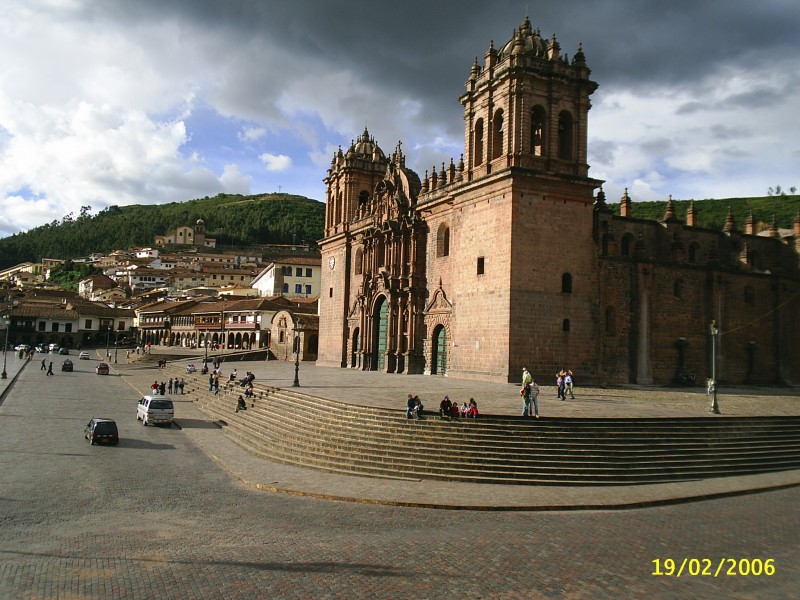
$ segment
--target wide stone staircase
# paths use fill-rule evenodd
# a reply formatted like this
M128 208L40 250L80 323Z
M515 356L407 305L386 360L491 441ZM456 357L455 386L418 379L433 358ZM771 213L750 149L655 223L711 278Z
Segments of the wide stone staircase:
M208 391L207 379L197 377L189 379L184 393L232 439L253 454L275 461L346 474L399 479L430 479L498 484L561 485L625 485L682 481L800 469L800 417L720 417L629 419L527 418L483 415L476 419L440 419L437 414L425 414L421 420L406 420L405 411L353 405L301 394L295 390L256 385L246 411L235 412L236 400L243 389L232 383L222 384L218 396ZM172 375L185 376L174 367Z

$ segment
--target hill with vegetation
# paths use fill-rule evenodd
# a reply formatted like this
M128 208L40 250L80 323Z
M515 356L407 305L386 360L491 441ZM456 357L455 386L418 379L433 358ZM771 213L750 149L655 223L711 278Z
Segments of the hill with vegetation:
M729 210L733 216L736 229L742 231L748 216L752 213L754 219L756 232L768 229L774 218L778 228L792 229L800 206L800 195L777 195L763 197L716 199L694 200L696 226L719 230L723 229ZM631 217L652 220L662 220L666 212L668 201L633 201L631 205ZM688 208L692 200L672 200L677 219L685 221ZM620 204L608 203L609 208L618 216Z
M153 246L155 235L163 235L181 226L193 226L198 219L204 219L207 237L216 238L218 248L242 247L253 244L288 244L305 242L314 245L324 234L325 204L305 197L286 194L244 195L221 194L214 197L157 205L110 206L96 215L91 215L91 207L84 206L77 218L71 214L31 230L0 239L0 268L5 268L24 262L38 262L43 258L69 259L84 256L94 252L107 253L117 249Z

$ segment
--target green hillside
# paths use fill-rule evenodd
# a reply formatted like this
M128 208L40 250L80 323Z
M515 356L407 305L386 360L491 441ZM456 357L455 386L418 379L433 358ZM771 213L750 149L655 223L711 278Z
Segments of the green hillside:
M87 206L76 219L71 215L23 233L0 239L0 268L6 268L25 261L37 262L44 258L71 258L83 256L93 252L105 252L132 247L152 246L156 235L162 235L181 226L192 225L200 218L206 223L206 236L217 239L217 247L245 246L251 244L316 242L323 236L325 204L300 196L285 194L254 195L250 196L222 194L215 197L158 205L111 206L92 217Z
M757 232L768 228L774 217L778 228L792 228L800 205L800 194L762 197L695 200L695 214L697 226L719 230L723 228L729 209L733 216L736 229L743 230L745 222L752 211ZM633 201L631 205L631 217L658 221L664 217L668 201L657 201L645 202ZM691 200L673 200L676 217L684 221ZM619 214L619 204L609 203L609 207L615 214Z

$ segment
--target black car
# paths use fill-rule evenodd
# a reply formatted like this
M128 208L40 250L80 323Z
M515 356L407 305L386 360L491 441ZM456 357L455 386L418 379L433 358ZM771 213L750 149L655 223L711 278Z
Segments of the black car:
M72 372L73 370L73 363L70 359L67 359L62 363L61 370L67 372Z
M69 349L65 347L61 347L58 352L60 356L61 355L69 355Z
M92 418L86 427L84 437L93 445L96 443L108 443L112 445L118 445L119 441L118 429L115 420L104 418Z

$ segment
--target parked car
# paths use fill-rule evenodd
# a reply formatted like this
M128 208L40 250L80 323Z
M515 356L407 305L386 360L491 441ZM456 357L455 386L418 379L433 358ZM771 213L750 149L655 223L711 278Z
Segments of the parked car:
M31 346L27 344L20 344L14 347L15 352L16 351L23 351L28 352L26 351L30 350Z
M137 420L141 420L144 427L149 423L171 425L174 415L174 409L172 400L169 397L157 395L152 396L148 395L140 399L137 406Z
M105 418L99 418L95 417L90 420L86 427L84 434L85 439L89 440L90 444L93 445L96 443L109 443L113 445L118 445L119 441L118 429L114 420Z
M100 362L96 367L95 372L96 370L96 374L101 375L108 375L109 373L109 366L108 364L104 362Z
M88 351L81 351L79 355L79 359L84 360L88 360L90 357L90 355Z
M74 367L73 363L70 359L66 359L62 364L61 369L62 371L71 372L73 371Z
M59 345L56 343L50 343L48 347L50 352L55 352L59 350Z
M60 347L58 353L61 355L69 355L69 349L66 347Z

